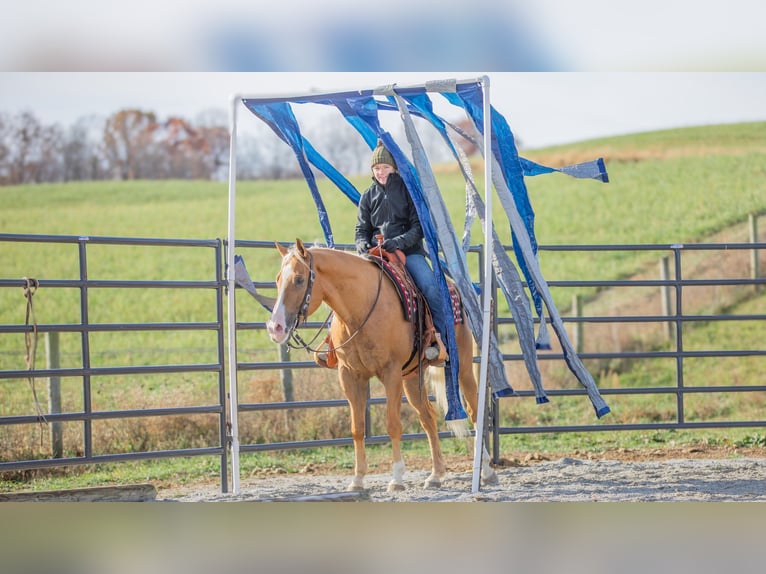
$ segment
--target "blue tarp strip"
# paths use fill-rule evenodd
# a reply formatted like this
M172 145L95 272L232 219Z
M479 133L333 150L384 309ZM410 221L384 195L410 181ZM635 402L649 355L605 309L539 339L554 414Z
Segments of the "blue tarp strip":
M526 188L519 163L511 161L516 157L512 134L501 114L492 109L491 113L493 149L489 152L485 150L486 160L492 159L496 168L493 172L493 182L503 204L518 242L519 259L523 258L529 273L541 298L544 299L550 315L552 324L558 336L567 365L585 389L599 418L610 412L589 372L585 368L571 343L538 265L536 253L533 249L532 237L525 232L530 220L523 218L514 200L518 197L526 195ZM465 91L465 107L477 128L483 127L483 105L475 100L475 94ZM504 153L508 153L509 143L513 154L500 157ZM510 191L515 188L515 192Z
M292 148L309 187L318 211L318 215L327 245L333 248L334 240L328 214L316 184L315 178L306 158L306 152L298 123L288 103L277 103L266 105L254 102L244 101L245 105L256 115L269 125L276 134Z
M429 215L434 223L444 256L447 262L446 267L450 272L460 293L473 335L476 341L481 341L483 321L482 311L471 280L465 255L458 240L447 209L425 153L403 98L398 98L402 103L402 117L412 150L416 168L421 178L424 196L427 201ZM488 361L490 368L489 380L493 391L497 393L514 393L507 380L502 355L495 336L491 333ZM432 103L426 94L407 97L416 99L420 107L427 111ZM451 316L451 305L448 297L443 302L446 317Z
M512 134L504 118L492 108L492 152L500 170L504 185L511 193L525 231L525 242L532 253L536 273L530 273L524 253L519 246L515 231L511 225L515 252L541 320L541 336L545 326L542 304L534 275L538 275L547 295L547 285L539 274L536 262L537 243L534 234L534 214L523 181L523 176L557 172L581 178L586 177L608 182L608 176L602 159L559 168L544 166L518 156ZM397 109L393 101L389 104L375 99L372 91L335 94L332 98L320 97L291 98L296 103L313 102L336 106L353 127L361 134L372 150L379 137L395 157L405 183L410 190L423 227L426 242L431 253L438 253L438 239L423 196L423 191L417 172L390 135L381 128L378 117L378 109ZM332 233L327 215L308 162L327 175L354 204L358 203L359 193L350 182L319 154L307 140L301 136L297 121L285 99L260 99L243 101L246 106L272 128L278 136L292 148L313 196L327 244L333 246ZM480 132L483 127L482 93L479 84L457 84L457 93L442 92L443 96L454 105L464 108ZM565 346L565 360L587 389L599 417L610 411L577 356ZM417 99L418 105L406 106L408 111L425 118L441 131L445 128L442 120L433 113L430 102L426 95L425 100ZM448 419L464 418L465 414L458 396L448 389ZM417 94L426 94L424 87L406 90L395 90L398 95L407 94L410 105ZM446 298L446 282L440 265L434 265L443 294ZM451 356L457 357L453 333L447 342ZM560 327L558 314L554 311L552 319L555 328ZM457 380L457 361L452 365L453 379ZM538 394L537 402L546 402L547 398ZM553 302L546 300L549 310ZM563 338L568 342L564 331Z

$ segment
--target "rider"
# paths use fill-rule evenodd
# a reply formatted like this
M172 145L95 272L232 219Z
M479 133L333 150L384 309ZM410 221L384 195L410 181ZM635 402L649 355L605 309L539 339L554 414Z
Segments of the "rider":
M371 166L373 177L373 184L363 192L358 205L357 222L355 230L355 241L357 252L363 254L376 245L375 237L379 234L383 235L382 250L392 252L398 248L407 256L405 266L415 283L426 299L430 308L435 328L440 335L446 332L446 325L437 278L427 260L423 242L424 237L419 218L411 197L402 178L398 172L394 158L379 140L371 158ZM428 348L426 356L430 359L436 357L428 353L433 351Z

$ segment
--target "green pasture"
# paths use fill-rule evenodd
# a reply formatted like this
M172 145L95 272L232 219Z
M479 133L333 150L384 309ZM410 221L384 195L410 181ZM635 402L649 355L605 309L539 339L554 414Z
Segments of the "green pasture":
M662 244L701 242L744 223L750 214L766 214L766 122L663 131L585 142L530 153L530 160L565 163L575 153L581 160L604 156L610 178L607 184L555 174L526 178L540 244ZM228 183L196 181L130 181L126 182L88 182L0 187L0 233L188 239L215 239L227 236ZM304 180L248 181L237 183L236 235L238 239L289 242L299 237L309 242L323 240L315 208ZM211 248L88 245L89 279L172 280L212 281L215 277L215 259ZM215 290L91 289L91 323L215 321ZM214 332L116 332L92 334L91 345L94 366L206 363L216 360ZM94 381L94 404L101 409L212 403L218 399L214 376L189 374L172 381L160 376L112 377ZM541 268L547 280L624 278L656 267L657 254L541 252ZM76 245L0 242L0 278L77 279L79 271ZM503 401L504 424L589 424L595 419L586 398L555 398L550 406L538 407L531 401ZM673 363L645 361L640 364L586 363L600 386L664 386L674 383ZM687 377L705 384L754 384L763 370L757 360L710 359L689 362ZM40 324L79 323L80 306L78 289L40 289L35 296L35 317ZM673 416L673 395L609 399L614 422L663 421ZM729 342L765 340L762 325L700 324L684 333L685 345L722 348ZM308 414L286 432L282 414L244 421L243 442L268 440L268 432L324 436L327 414ZM324 179L318 182L338 244L352 243L356 207ZM757 418L764 405L763 397L744 401L733 392L713 405L692 401L687 417L727 418L734 412ZM168 447L161 439L136 445L155 423L108 428L99 447L107 451ZM459 236L463 232L465 184L457 169L437 169L437 180ZM26 380L0 380L0 415L32 414L34 407ZM280 259L275 249L239 249L254 281L272 281ZM297 400L341 397L336 383L328 374L310 370L296 387ZM273 372L242 376L244 401L281 400ZM182 424L165 437L194 446L217 440L214 419ZM24 324L26 303L19 288L0 288L0 325ZM24 370L24 337L18 334L0 334L0 370ZM8 426L0 427L0 460L36 455L35 433L20 442ZM276 359L277 349L261 332L241 333L243 360L262 355ZM62 367L81 365L79 334L62 334ZM241 321L264 321L267 315L248 295L238 292L238 315ZM764 297L747 297L731 304L730 312L765 313ZM82 409L81 382L64 380L65 408ZM505 245L511 242L507 219L495 198L493 208L496 230ZM571 385L563 367L545 367L546 387ZM333 434L348 436L344 409L333 411ZM553 292L558 308L567 308L572 294ZM483 240L479 218L471 229L474 244ZM351 178L360 191L370 182L366 175ZM77 444L80 426L72 424L70 443ZM479 279L477 259L468 257L475 280ZM662 348L662 340L641 343L650 348ZM412 416L407 433L419 430ZM595 290L582 290L587 297L596 298ZM500 298L500 310L507 315L507 304ZM42 341L37 366L43 366Z

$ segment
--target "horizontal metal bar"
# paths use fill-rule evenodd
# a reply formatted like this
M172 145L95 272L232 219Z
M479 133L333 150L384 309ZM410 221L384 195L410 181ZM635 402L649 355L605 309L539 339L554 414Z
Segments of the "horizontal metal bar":
M766 427L766 421L710 421L706 422L687 422L679 423L675 422L661 423L609 424L587 425L568 425L524 427L498 427L494 429L500 434L536 434L570 432L592 432L615 431L656 430L671 430L723 428L749 428Z
M364 89L324 91L318 92L275 95L276 94L236 94L233 100L253 100L262 104L287 102L298 103L320 102L331 96L348 98L349 97L372 96L381 86ZM441 85L439 82L429 82L421 84L394 86L395 92L402 95L426 93L434 90L429 90L429 86ZM483 83L483 77L465 80L448 79L454 81L456 86L462 86L479 84Z
M262 452L276 450L287 450L309 448L346 446L353 445L353 440L350 436L345 438L321 439L291 442L270 443L258 444L241 445L240 452ZM389 435L376 435L374 436L365 438L365 445L374 445L385 444L391 441ZM401 441L420 440L428 439L426 433L412 433L410 434L402 434ZM449 432L439 432L438 434L441 439L454 438L453 434ZM473 430L469 434L474 435Z
M678 244L606 244L596 245L584 244L538 245L538 251L592 252L597 251L699 251L703 250L716 251L759 249L766 249L766 242L747 242L745 243L700 243ZM503 245L507 252L514 248L509 245Z
M240 403L237 409L241 412L251 411L261 411L284 410L307 408L347 407L349 402L345 399L325 399L325 400L281 402L257 403ZM386 405L387 401L386 397L373 397L368 399L367 404L372 406L379 405ZM427 398L433 403L436 399L431 395ZM401 400L403 404L408 403L404 395Z
M123 288L130 289L134 288L139 289L169 288L180 289L217 289L224 285L225 281L167 280L95 280L91 279L85 280L76 279L68 280L56 280L38 279L39 288L78 288L103 289ZM26 282L22 279L0 279L0 288L17 288L26 286Z
M647 358L671 358L684 357L689 358L724 357L766 356L766 350L720 350L698 351L688 351L627 351L611 353L607 352L593 353L582 352L577 354L580 359L618 359L622 358L626 359ZM561 353L557 353L539 352L537 358L540 360L564 360L565 356ZM519 354L503 354L503 359L511 361L523 361L523 355Z
M5 416L0 418L0 425L36 424L40 422L64 422L92 420L105 420L131 418L191 415L189 414L215 414L220 415L225 408L220 405L207 405L201 406L154 408L105 411L95 411L90 413L80 412L60 413L52 414L44 413L44 421L36 415Z
M57 467L129 461L184 457L222 455L224 451L224 446L158 451L98 455L87 457L62 458L23 461L13 462L0 462L0 472Z
M101 376L132 374L150 374L196 372L219 372L223 370L223 364L190 364L186 365L164 365L142 366L125 366L115 367L48 369L4 371L0 371L0 379L26 379L30 377L41 378L48 378L54 376L62 377Z
M14 234L0 233L0 242L58 243L84 243L98 245L126 245L194 247L207 247L216 248L220 246L220 239L183 239L161 238L142 238L99 236L77 235L58 235Z
M676 387L646 387L624 388L600 388L599 393L603 395L616 395L685 394L693 394L697 393L712 394L735 392L766 392L766 386L760 385L755 386L711 385L712 386ZM579 388L571 389L546 389L546 394L551 397L560 396L587 396L587 390ZM516 397L498 397L496 400L501 400L525 397L535 397L534 390L516 390Z
M40 333L63 332L109 332L132 331L170 331L221 330L223 326L214 322L200 322L198 323L141 323L85 324L56 324L48 325L44 324L32 325L0 325L0 333L23 333L36 331Z

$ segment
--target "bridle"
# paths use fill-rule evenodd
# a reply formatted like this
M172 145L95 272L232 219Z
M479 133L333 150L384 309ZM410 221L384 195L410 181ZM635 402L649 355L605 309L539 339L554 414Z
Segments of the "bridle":
M290 336L286 345L294 349L302 348L312 352L317 352L321 350L313 348L310 345L314 343L329 323L333 315L332 309L326 319L309 343L306 343L297 332L298 325L307 320L309 307L313 288L316 276L314 268L313 255L307 250L308 263L293 252L293 256L309 268L309 278L307 282L305 293L294 322L290 329ZM341 344L334 347L336 350L343 347L355 338L371 317L372 313L376 306L380 296L382 285L383 271L380 269L376 296L365 318L348 339ZM290 340L295 342L291 345Z

